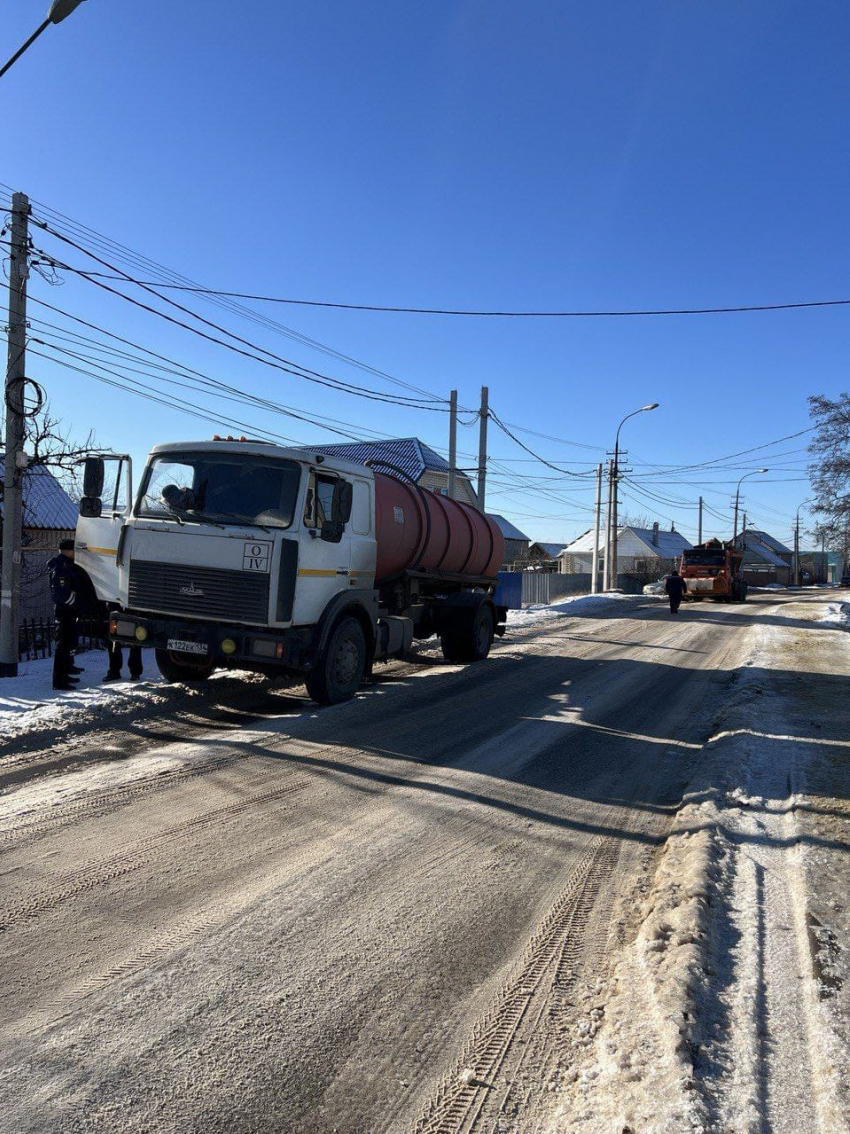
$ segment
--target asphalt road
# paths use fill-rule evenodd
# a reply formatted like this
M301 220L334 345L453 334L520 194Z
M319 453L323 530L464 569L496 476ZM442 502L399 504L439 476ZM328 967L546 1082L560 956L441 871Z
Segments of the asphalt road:
M547 1080L558 1062L577 975L604 971L611 944L628 933L628 902L651 867L754 623L770 621L778 600L761 595L743 607L700 604L673 618L658 601L550 623L506 642L482 665L454 668L431 660L390 671L352 704L293 717L249 716L245 724L170 740L157 734L129 732L120 756L181 757L180 762L123 785L119 778L44 804L12 817L1 840L0 1129L11 1132L315 1132L498 1131L542 1111ZM84 762L51 771L71 787L88 773ZM51 779L18 782L0 804ZM87 742L100 767L112 765L94 735Z

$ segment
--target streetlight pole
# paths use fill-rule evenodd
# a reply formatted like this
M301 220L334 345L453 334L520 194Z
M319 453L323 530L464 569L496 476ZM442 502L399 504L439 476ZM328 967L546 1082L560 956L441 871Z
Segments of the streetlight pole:
M58 24L73 12L83 0L54 0L49 11L46 19L13 55L0 70L1 79L6 73L51 24Z
M611 576L608 586L614 589L617 585L618 565L618 495L619 473L619 438L622 427L626 421L640 413L657 409L660 403L651 403L627 414L620 423L616 431L612 471L612 478L613 482L612 491L611 538L610 570Z
M765 468L760 468L744 474L740 479L737 485L735 498L734 511L733 540L733 546L737 538L738 532L738 519L740 499L740 487L744 480L753 475L768 473L769 469Z

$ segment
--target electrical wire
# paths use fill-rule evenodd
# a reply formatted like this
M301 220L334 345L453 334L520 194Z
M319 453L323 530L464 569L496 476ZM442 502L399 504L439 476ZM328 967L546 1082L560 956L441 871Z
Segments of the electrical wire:
M296 306L368 312L425 315L500 318L590 318L680 316L761 312L850 306L850 299L844 299L694 308L607 310L485 310L419 307L367 304L312 300L209 288L193 285L162 283L133 279L138 286L152 286L196 294ZM112 280L123 278L90 271L79 271L81 275Z
M183 307L149 289L152 294L208 326L250 347L248 351L208 333L97 280L90 280L94 285L134 305L206 340L272 368L343 393L407 408L449 413L447 406L414 404L410 399L364 390L342 381L303 367L239 336ZM52 261L63 270L69 267L56 259ZM254 349L269 358L252 353Z
M196 282L117 242L30 197L31 203L50 217L56 227L68 231L77 238L137 270L146 270L158 277L157 286L175 282L191 286L199 286ZM401 388L407 389L428 400L443 401L432 393L342 352L230 299L200 295L220 308L310 348L319 351L382 379ZM11 187L5 186L8 195L12 193Z

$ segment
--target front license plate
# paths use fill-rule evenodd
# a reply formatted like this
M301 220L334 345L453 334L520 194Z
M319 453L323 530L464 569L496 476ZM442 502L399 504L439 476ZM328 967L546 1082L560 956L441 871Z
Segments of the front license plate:
M207 655L209 651L209 647L206 643L187 641L176 639L168 639L166 648L170 651L182 652L197 655Z

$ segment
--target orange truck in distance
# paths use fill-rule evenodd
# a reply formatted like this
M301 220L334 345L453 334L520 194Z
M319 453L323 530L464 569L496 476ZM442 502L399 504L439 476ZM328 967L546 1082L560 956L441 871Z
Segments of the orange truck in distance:
M681 558L680 573L685 580L687 589L684 598L695 601L706 599L729 602L745 602L747 598L748 584L743 578L741 569L743 553L730 544L714 539L684 551Z

